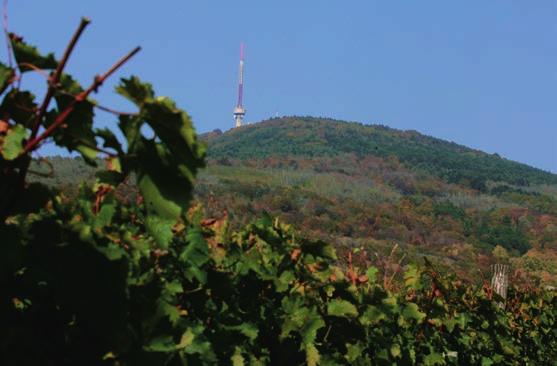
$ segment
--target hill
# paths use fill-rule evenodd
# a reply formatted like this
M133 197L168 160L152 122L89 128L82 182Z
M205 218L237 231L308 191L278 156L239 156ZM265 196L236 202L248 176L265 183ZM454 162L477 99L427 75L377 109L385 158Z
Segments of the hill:
M288 117L273 119L231 130L226 133L205 135L210 143L209 157L216 159L228 158L243 159L293 156L305 157L335 156L350 153L360 156L376 156L382 158L395 157L406 166L433 174L453 183L471 183L479 187L488 180L498 181L521 186L532 184L557 184L557 175L553 174L519 163L502 158L495 154L489 154L447 141L423 135L415 131L402 131L379 125L366 125L359 123L308 117Z
M208 144L208 167L199 174L195 190L196 200L204 206L206 215L212 217L229 216L231 227L240 227L266 212L294 226L306 236L334 242L340 250L358 248L375 264L393 256L402 264L427 258L441 267L449 267L465 278L478 279L488 275L489 265L495 262L507 262L526 277L539 278L546 283L557 285L557 176L513 161L411 131L401 131L382 126L372 126L326 119L302 117L290 117L270 120L225 132L216 131L202 136ZM93 181L94 171L77 159L53 158L54 178L37 178L57 186L74 181Z
M396 244L400 257L413 261L425 256L440 265L453 268L464 277L480 278L479 269L487 273L489 264L502 261L514 263L515 268L553 283L557 280L556 252L557 246L557 176L535 168L453 143L422 135L414 131L401 131L383 126L375 126L309 117L290 117L270 120L221 133L217 131L203 136L208 144L209 167L200 175L196 190L198 199L206 206L210 215L217 216L226 210L240 226L265 210L294 225L308 235L335 242L340 247L361 247L379 257L387 257Z

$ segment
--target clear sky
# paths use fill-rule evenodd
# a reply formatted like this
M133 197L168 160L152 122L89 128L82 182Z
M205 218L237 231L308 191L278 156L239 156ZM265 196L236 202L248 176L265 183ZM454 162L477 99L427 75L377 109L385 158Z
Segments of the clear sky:
M245 103L248 121L257 121L277 115L313 115L370 123L379 123L402 129L411 129L557 172L557 0L520 1L494 0L447 1L297 0L220 0L161 0L157 1L131 0L9 0L9 28L44 50L51 50L60 55L83 14L93 19L67 68L85 84L134 46L141 45L144 50L95 97L104 104L119 109L132 108L113 94L113 84L121 76L137 74L154 84L158 94L171 96L192 115L199 132L233 127L232 110L235 105L239 43L246 42ZM101 113L100 125L112 125L115 118ZM0 47L0 57L5 60L5 47Z

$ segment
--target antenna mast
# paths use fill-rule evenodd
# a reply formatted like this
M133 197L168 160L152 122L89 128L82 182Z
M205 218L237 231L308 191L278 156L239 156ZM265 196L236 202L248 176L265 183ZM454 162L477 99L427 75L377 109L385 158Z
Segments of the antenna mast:
M244 45L245 44L241 43L240 48L240 55L239 74L238 97L237 104L235 108L233 113L235 122L235 127L241 127L243 123L243 119L245 115L245 110L243 106L243 90L244 68Z

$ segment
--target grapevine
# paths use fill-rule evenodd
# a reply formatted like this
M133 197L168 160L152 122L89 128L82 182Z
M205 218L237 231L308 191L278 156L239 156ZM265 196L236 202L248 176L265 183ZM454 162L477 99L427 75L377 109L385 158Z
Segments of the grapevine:
M557 299L554 293L512 288L504 308L497 305L500 300L485 287L469 285L447 274L441 274L426 262L422 267L406 266L400 285L379 280L376 267L360 268L349 259L348 269L340 265L334 248L326 242L304 238L293 228L264 215L238 231L231 231L227 217L206 219L202 206L189 206L196 172L204 166L205 146L198 140L190 117L169 98L156 96L152 86L135 76L121 79L116 92L136 105L134 113L116 113L123 142L113 130L94 128L94 113L99 104L90 98L104 80L137 53L138 47L85 88L63 70L89 21L83 19L61 60L43 54L13 33L10 39L17 67L0 64L0 90L3 94L0 112L0 235L3 253L0 257L0 363L7 365L303 365L528 365L552 365L557 358ZM81 185L77 199L69 200L63 194L36 183L26 183L32 156L47 141L79 154L92 166L105 159L108 167L97 174L94 186ZM26 72L49 72L47 93L41 103L21 85ZM138 189L138 199L124 202L118 193L133 175ZM148 139L141 131L146 124L156 135Z

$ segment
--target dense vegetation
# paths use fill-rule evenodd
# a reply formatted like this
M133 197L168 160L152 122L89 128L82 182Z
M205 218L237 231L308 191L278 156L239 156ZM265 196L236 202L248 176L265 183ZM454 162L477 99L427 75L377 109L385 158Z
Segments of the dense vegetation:
M204 205L209 216L219 217L228 211L232 227L240 228L265 212L281 218L284 222L293 224L313 237L331 242L341 251L362 246L372 253L387 254L397 244L405 256L405 263L417 263L426 255L437 267L450 268L464 278L476 281L487 275L491 263L504 261L522 276L553 286L557 285L557 185L536 184L536 178L522 178L523 186L513 185L508 182L488 180L472 184L468 181L457 184L401 162L396 154L385 158L374 155L358 155L358 145L353 145L352 150L338 155L318 155L318 151L333 151L334 146L318 142L309 145L301 144L300 148L313 150L313 156L282 155L280 143L272 142L278 150L275 155L260 157L256 154L260 136L280 129L289 130L292 125L296 127L298 139L304 141L320 134L321 125L331 124L329 135L352 128L352 124L311 119L307 120L291 118L258 124L224 133L215 132L201 136L209 143L208 154L213 157L200 175L195 188L196 200ZM59 187L71 195L78 183L84 181L93 182L94 171L82 159L50 158L56 174L51 178L32 177L48 185ZM250 147L255 157L242 159L226 158L215 153L224 146L231 151L244 151ZM498 158L496 170L506 170L506 165L524 167ZM399 146L404 146L404 132L392 130L401 136L392 139ZM443 151L439 146L452 145L437 139L432 148ZM465 152L460 152L467 165L474 164ZM35 170L47 172L47 164L36 165ZM422 160L434 160L434 155L423 153ZM532 168L526 168L537 174L555 176ZM454 174L464 174L460 166L454 166ZM507 175L521 175L513 167ZM253 140L236 135L253 134ZM374 127L355 125L364 130ZM338 136L330 139L342 141Z
M333 242L339 247L363 246L373 252L388 253L395 243L402 247L407 259L412 262L424 255L438 265L451 268L466 278L481 278L480 270L486 272L489 265L495 261L511 262L515 270L551 284L557 285L557 176L531 167L411 131L400 131L381 126L375 126L309 117L289 117L271 120L222 133L218 131L202 136L208 141L209 168L202 173L196 189L199 200L214 208L213 215L226 208L236 220L246 224L251 216L266 211L296 225L312 235Z
M0 363L8 365L266 365L302 364L315 365L469 364L494 365L553 364L557 356L557 296L539 289L511 289L507 302L495 295L487 283L476 288L437 270L426 259L424 267L407 266L402 270L394 257L386 257L379 268L373 267L365 250L355 249L347 252L345 265L340 265L334 247L320 240L304 239L293 229L266 215L235 231L227 219L206 218L202 205L189 206L195 172L203 165L204 147L198 140L189 117L168 98L156 96L151 86L135 77L122 80L116 91L137 105L137 112L117 116L125 145L108 129L93 129L95 102L87 98L111 73L105 73L85 89L63 72L67 57L59 61L50 54L45 56L13 34L11 40L18 69L0 64L0 84L4 95L0 136L0 183L7 194L0 199L0 232L4 255L0 256ZM94 185L83 184L70 198L56 188L26 181L26 174L42 166L29 167L31 154L47 139L78 153L89 166L104 158L107 168L96 171ZM51 70L46 98L40 104L15 81L34 69ZM458 208L440 206L435 213L459 216ZM154 131L152 139L141 134L144 124ZM78 39L88 22L84 19L74 39ZM48 109L51 96L56 106ZM506 226L499 235L507 235Z
M474 188L484 188L486 181L498 181L513 185L525 186L531 184L557 184L557 176L529 166L504 159L495 154L491 155L453 143L423 135L415 131L402 131L379 125L366 125L312 117L275 118L274 119L232 130L225 134L212 134L210 140L211 147L208 156L214 159L244 159L298 156L302 157L333 156L354 153L359 157L366 156L376 156L382 158L395 158L409 168L421 170L443 178L449 182L466 184Z

